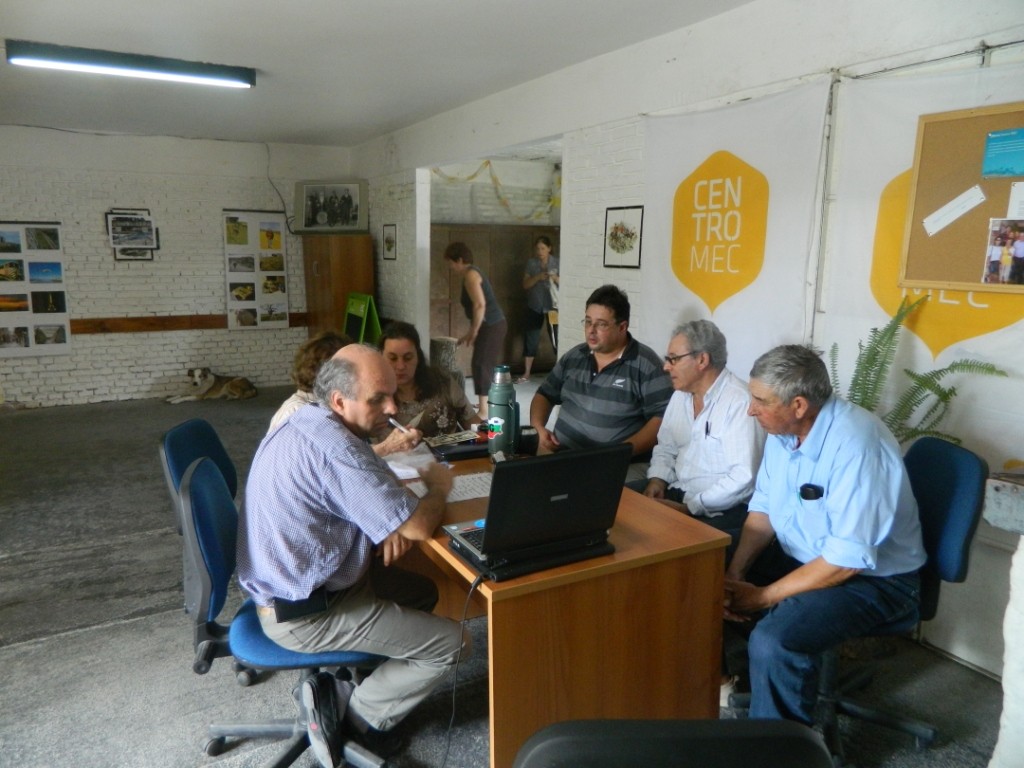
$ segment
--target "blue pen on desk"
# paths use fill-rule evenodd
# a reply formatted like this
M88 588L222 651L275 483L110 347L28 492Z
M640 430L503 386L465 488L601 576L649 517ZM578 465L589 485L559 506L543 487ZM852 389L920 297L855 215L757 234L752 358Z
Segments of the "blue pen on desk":
M411 431L401 424L393 417L389 417L388 420L389 424L403 433L407 434Z

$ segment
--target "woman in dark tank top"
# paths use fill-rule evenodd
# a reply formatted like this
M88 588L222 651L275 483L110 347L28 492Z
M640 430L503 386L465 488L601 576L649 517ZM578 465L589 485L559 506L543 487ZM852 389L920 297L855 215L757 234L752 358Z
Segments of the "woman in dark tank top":
M492 286L487 278L473 263L473 254L465 243L453 242L446 249L444 255L452 271L462 276L463 284L460 302L470 322L469 330L458 342L473 348L471 367L474 391L479 400L478 411L482 414L486 413L487 394L494 367L499 363L502 354L507 327L505 316L496 299Z

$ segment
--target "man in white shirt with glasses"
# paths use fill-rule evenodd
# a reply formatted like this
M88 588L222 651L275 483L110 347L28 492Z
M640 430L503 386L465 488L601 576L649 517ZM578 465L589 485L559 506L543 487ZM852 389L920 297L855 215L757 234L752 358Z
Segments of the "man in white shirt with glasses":
M747 385L726 368L727 346L725 337L715 324L707 320L695 320L680 325L673 332L664 361L664 369L670 377L674 390L660 427L647 474L647 480L628 484L632 488L673 507L731 535L734 541L726 553L729 559L742 529L767 436L760 424L747 413L751 401Z

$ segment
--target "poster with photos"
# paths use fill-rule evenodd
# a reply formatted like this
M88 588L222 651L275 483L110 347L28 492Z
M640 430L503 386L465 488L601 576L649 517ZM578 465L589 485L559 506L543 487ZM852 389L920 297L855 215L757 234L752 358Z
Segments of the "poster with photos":
M237 330L279 328L288 328L288 287L285 269L285 253L284 249L285 217L284 212L224 210L224 233L226 268L226 297L228 328Z
M14 357L70 354L70 318L62 244L61 226L59 222L0 222L0 357Z

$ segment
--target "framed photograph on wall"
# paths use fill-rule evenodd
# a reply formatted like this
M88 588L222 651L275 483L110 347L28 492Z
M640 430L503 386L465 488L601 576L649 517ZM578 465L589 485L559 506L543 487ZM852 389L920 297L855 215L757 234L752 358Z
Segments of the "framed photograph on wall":
M341 234L368 231L368 198L367 181L358 179L332 181L300 181L295 186L295 220L293 228L296 233L317 234Z
M643 206L632 206L630 207L610 207L606 209L604 248L604 266L608 267L640 269L643 213Z
M397 260L397 227L393 224L387 224L383 226L381 244L383 259L388 260Z
M107 227L111 247L117 249L121 248L138 249L155 249L159 247L157 237L156 227L151 216L146 213L132 213L121 211L114 211L106 213Z

